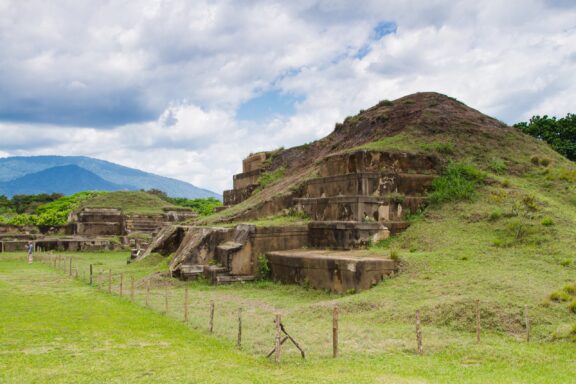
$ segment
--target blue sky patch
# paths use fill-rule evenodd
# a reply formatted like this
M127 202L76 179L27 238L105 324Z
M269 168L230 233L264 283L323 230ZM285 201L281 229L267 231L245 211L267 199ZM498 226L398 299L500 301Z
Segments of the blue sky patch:
M239 120L243 120L259 122L267 120L276 116L289 116L295 114L295 104L305 99L301 96L288 93L283 93L278 90L270 90L254 97L246 102L240 105L236 115Z
M354 56L355 58L360 59L364 58L371 50L371 43L379 40L383 37L389 34L396 33L397 31L397 25L395 22L381 21L376 24L376 25L372 30L369 41L365 44L358 50Z

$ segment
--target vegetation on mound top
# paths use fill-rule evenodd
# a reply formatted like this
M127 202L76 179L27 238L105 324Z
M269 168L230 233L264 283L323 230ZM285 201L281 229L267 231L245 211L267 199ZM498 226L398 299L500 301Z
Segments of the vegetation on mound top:
M152 194L141 191L117 191L115 192L101 193L88 200L83 201L80 208L115 208L120 209L127 214L149 214L162 213L164 208L174 208L176 206Z
M214 213L215 208L222 206L222 202L217 199L212 197L206 198L197 198L193 199L177 197L170 197L164 192L160 190L156 189L151 189L144 191L150 194L156 196L165 201L171 204L181 207L189 208L193 211L197 213L201 216L205 216Z

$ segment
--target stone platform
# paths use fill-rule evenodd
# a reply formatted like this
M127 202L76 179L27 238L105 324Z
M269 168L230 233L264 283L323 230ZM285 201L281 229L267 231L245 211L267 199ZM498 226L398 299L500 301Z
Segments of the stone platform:
M377 284L384 278L394 273L396 266L394 261L388 258L376 255L367 250L347 251L314 250L306 249L295 249L291 250L270 252L266 254L270 264L273 279L284 283L308 285L313 288L328 290L334 292L341 293L366 290Z

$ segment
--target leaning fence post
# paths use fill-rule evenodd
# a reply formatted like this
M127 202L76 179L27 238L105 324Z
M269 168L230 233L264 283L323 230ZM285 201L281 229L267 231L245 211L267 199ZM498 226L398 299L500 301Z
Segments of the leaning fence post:
M530 327L530 323L528 313L528 305L525 305L524 308L525 325L526 329L526 341L529 342L530 342L530 331L531 331Z
M89 269L89 285L92 286L93 282L93 266L94 265L90 264Z
M209 332L212 333L213 333L214 317L214 302L212 299L210 302L210 313L209 328Z
M72 256L70 256L69 259L69 277L72 277Z
M188 308L189 296L188 287L185 287L184 296L184 322L187 323L188 323Z
M481 330L480 315L480 301L478 300L476 300L476 339L477 343L480 343L480 334Z
M337 305L335 305L333 309L333 358L336 358L338 355L338 321L339 309Z
M240 349L241 349L242 336L242 308L241 306L238 310L238 327L237 344L237 348Z
M275 325L276 329L275 342L275 363L279 363L280 362L281 350L281 316L278 312L278 314L276 314Z
M108 280L108 292L111 293L112 291L112 273L111 269L109 269Z
M419 354L422 354L422 335L421 330L420 315L420 311L416 309L416 332L417 346L417 350Z

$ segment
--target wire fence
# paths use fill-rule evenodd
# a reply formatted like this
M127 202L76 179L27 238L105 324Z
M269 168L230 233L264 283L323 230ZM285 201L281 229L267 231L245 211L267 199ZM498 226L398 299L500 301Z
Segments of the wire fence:
M171 279L150 275L138 278L135 274L123 272L119 273L104 265L85 264L79 257L40 253L34 257L55 270L102 292L117 296L141 306L183 322L193 329L201 330L227 340L238 348L253 354L273 358L277 363L282 359L297 359L312 356L324 358L337 357L343 352L358 353L381 352L386 349L397 348L410 353L421 354L428 348L432 350L442 348L451 343L480 343L482 331L481 306L479 300L474 303L474 325L470 331L471 336L462 341L462 334L439 334L427 341L425 335L439 330L423 330L421 310L416 310L412 321L388 331L385 324L369 319L361 322L355 321L353 326L347 318L348 313L335 303L312 305L303 310L299 308L293 310L279 309L258 300L240 299L236 296L228 296L205 290L190 289L186 284L172 284ZM527 306L524 306L524 341L530 341L530 320Z

